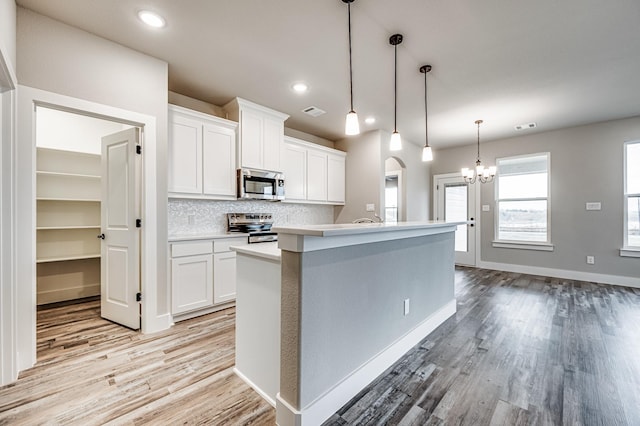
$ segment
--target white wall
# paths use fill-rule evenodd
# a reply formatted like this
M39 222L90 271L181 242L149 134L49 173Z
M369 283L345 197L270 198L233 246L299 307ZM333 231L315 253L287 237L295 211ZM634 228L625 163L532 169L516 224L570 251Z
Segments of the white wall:
M18 82L22 85L76 99L71 103L99 105L101 110L120 111L115 115L120 117L122 111L129 111L140 119L136 123L148 123L143 144L146 148L144 157L145 173L155 176L145 181L144 185L155 189L142 193L147 212L154 212L142 233L145 241L151 236L158 241L166 241L167 233L166 173L153 172L166 170L167 136L167 100L168 64L164 62L19 7L17 11L17 57ZM34 215L33 199L28 188L33 188L34 155L30 140L20 140L18 154L18 183L24 190L18 204L23 211L18 224L17 252L21 257L18 280L27 283L36 279L32 261L35 257L34 238L28 238L33 233ZM145 244L143 263L155 265L148 273L154 279L148 279L153 294L149 296L143 309L154 311L153 321L170 318L169 288L167 282L167 244ZM23 342L31 336L20 333L19 350L22 354L31 354L31 342ZM18 295L18 304L29 298L21 293L30 293L28 285ZM21 315L30 315L30 307L21 305ZM144 316L143 329L150 316ZM147 280L143 272L143 289Z
M14 0L0 0L0 386L16 379L18 371L16 360L16 338L17 334L16 321L15 297L17 289L17 283L15 278L14 255L15 251L13 231L15 226L14 203L14 181L13 177L14 167L13 159L15 147L14 127L15 89L17 82L15 77L16 25L16 6Z
M36 146L46 148L88 153L101 155L101 137L123 130L129 126L119 123L48 108L38 107L36 125Z
M345 206L335 208L336 223L346 223L362 217L373 217L373 212L366 212L366 203L375 203L376 213L383 217L384 208L384 193L385 159L392 157L397 158L406 168L404 175L405 193L404 198L406 220L411 221L427 220L429 211L430 177L430 163L422 163L421 158L421 147L403 140L403 150L390 152L388 148L390 133L378 130L362 134L356 137L346 138L336 142L336 148L347 152L346 167L346 201Z
M403 175L405 188L404 195L406 218L407 221L422 221L427 220L429 216L430 196L430 163L426 163L421 161L422 151L422 147L403 139L403 148L399 151L389 151L389 142L391 134L385 131L380 131L381 138L380 143L381 157L383 161L387 158L393 157L400 160L405 166L404 177ZM384 162L383 164L383 177L384 175Z
M346 202L344 206L339 206L334 209L335 223L347 223L362 217L373 217L373 212L366 212L366 204L375 204L376 211L379 215L383 208L381 189L384 181L384 162L381 158L380 149L380 131L372 131L354 137L350 137L336 142L336 149L347 151L346 164Z
M0 67L5 67L15 77L16 65L16 5L14 0L0 0L0 49L3 59L0 63ZM3 81L2 72L0 72L0 83ZM0 87L6 86L6 81L5 84L0 84Z
M554 246L553 252L495 248L491 244L494 237L494 184L481 184L481 204L490 204L491 211L481 213L481 261L492 264L522 265L533 268L545 268L595 274L640 278L640 259L620 257L619 250L623 244L623 142L631 140L640 140L640 116L495 141L481 143L481 160L488 165L495 165L496 158L542 152L551 152L551 187L550 191L551 213L551 241ZM475 163L476 147L472 145L436 151L432 170L433 174L459 172L461 167L469 167ZM585 211L585 202L598 201L602 203L602 211ZM586 255L595 255L595 265L586 265Z

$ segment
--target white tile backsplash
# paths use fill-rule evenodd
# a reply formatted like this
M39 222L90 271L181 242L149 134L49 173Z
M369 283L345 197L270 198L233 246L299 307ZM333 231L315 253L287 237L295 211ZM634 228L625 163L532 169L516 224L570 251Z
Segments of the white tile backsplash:
M227 231L226 213L235 212L261 212L274 213L274 226L322 224L333 224L333 206L327 205L293 204L278 202L271 202L251 200L243 201L223 201L180 199L170 199L168 203L168 236L203 234L221 234Z

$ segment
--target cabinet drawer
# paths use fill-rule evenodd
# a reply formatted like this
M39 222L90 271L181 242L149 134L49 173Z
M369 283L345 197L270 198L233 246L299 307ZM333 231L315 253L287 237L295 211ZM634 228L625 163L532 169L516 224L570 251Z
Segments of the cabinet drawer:
M201 242L175 243L171 244L171 258L195 255L208 254L212 254L213 250L212 241L203 241Z
M214 253L219 253L232 251L230 249L231 246L245 245L248 244L248 237L244 236L245 237L231 238L214 240Z

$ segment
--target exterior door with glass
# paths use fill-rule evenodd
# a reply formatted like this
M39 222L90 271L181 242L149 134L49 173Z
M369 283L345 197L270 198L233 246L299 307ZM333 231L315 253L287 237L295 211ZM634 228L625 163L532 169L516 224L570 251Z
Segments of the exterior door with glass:
M455 235L455 260L456 264L471 266L476 266L476 223L475 219L476 205L475 186L465 183L459 172L434 176L434 216L436 220L443 220L448 222L461 221L466 221L470 223L463 225L458 225Z

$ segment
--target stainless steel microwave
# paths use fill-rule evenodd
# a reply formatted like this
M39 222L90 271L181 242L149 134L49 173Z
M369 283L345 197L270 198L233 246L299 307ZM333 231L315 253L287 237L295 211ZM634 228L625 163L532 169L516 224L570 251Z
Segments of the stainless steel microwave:
M285 199L285 183L284 176L281 172L242 168L237 170L237 195L239 199L258 199L265 200L280 201Z

